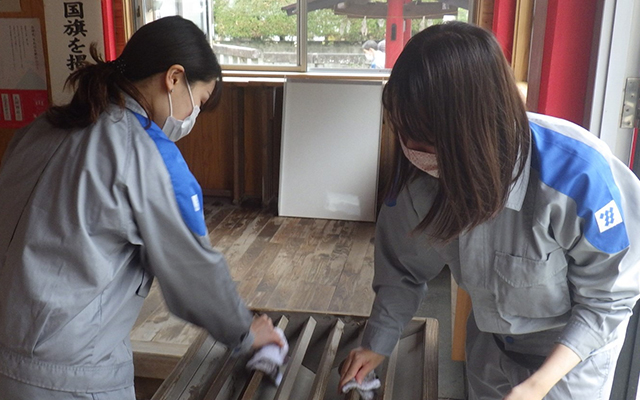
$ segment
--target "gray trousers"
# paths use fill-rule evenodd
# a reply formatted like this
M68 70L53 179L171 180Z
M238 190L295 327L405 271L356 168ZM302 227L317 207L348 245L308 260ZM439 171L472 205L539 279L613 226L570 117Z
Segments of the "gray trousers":
M135 400L135 391L133 386L126 388L107 392L93 393L75 393L51 390L45 389L20 382L0 374L0 398L3 400L89 400Z
M496 343L493 334L481 332L477 327L472 313L467 323L466 362L466 369L468 382L469 400L502 400L514 386L528 378L535 370L526 368L517 363L503 353ZM627 323L623 323L615 332L611 341L596 351L588 358L580 363L555 385L544 399L549 400L609 400L617 361L624 340Z

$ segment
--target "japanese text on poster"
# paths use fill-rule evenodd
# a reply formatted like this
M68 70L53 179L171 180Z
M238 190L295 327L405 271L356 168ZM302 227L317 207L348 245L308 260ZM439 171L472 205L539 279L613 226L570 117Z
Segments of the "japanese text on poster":
M51 83L52 97L54 104L65 104L71 99L72 93L64 90L64 84L69 75L82 66L84 62L94 62L90 59L89 50L91 43L96 42L99 54L104 53L101 3L96 1L73 1L45 0L45 15L47 27L47 36Z
M0 48L0 52L3 56L0 60L0 128L19 128L31 122L48 107L46 73L42 40L40 25L38 19L12 18L2 18L0 22Z

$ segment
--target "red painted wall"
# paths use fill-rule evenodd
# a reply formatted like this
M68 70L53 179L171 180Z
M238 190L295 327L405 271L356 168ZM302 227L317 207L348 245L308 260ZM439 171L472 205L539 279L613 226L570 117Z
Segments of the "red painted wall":
M538 112L563 118L579 124L583 124L585 103L589 76L589 68L596 12L596 0L548 0L548 6L539 97Z
M510 63L511 61L512 51L514 39L516 5L516 0L495 0L494 5L493 25L492 29L502 49L505 56Z

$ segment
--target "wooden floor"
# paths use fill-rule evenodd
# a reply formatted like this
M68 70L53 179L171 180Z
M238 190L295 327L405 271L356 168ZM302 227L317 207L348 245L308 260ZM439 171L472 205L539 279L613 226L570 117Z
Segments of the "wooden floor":
M370 286L373 275L373 249L374 223L283 217L278 217L265 210L242 208L208 199L205 203L205 216L213 246L225 254L234 280L240 293L249 307L285 310L345 313L368 316L373 300L373 292ZM158 286L154 284L131 333L137 377L164 379L195 338L200 329L169 314L163 302Z

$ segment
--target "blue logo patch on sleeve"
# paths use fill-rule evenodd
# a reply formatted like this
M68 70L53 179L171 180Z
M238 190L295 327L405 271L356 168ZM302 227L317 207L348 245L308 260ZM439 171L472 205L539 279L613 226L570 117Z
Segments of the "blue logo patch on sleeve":
M603 155L593 148L584 143L533 123L530 123L533 138L532 168L538 171L542 182L559 192L564 194L576 202L578 216L584 220L583 233L587 240L598 249L611 255L629 247L629 241L620 204L621 200L619 189L612 175L611 168Z

